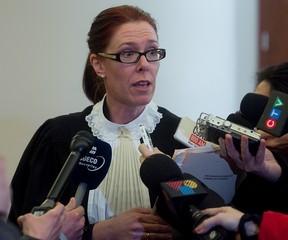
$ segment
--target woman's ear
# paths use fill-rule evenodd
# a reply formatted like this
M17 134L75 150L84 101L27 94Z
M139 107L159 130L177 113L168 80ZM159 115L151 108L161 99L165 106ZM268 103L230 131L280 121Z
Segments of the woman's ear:
M95 54L90 54L90 63L95 71L97 75L103 78L105 77L105 72L101 61L99 61L99 56L98 56Z

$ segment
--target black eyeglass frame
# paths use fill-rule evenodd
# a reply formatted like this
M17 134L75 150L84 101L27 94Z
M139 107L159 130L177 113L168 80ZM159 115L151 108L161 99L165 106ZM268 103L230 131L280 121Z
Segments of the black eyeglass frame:
M140 59L142 55L144 55L147 61L150 62L154 62L159 61L165 58L166 56L166 49L158 48L154 49L150 49L144 52L130 51L125 51L114 54L110 53L106 53L102 52L96 54L102 57L117 61L122 63L127 64L137 63ZM120 55L125 53L137 53L138 55L138 56L135 61L131 62L123 62L121 59ZM146 54L152 51L157 51L160 50L162 54L160 54L161 58L156 60L148 60Z

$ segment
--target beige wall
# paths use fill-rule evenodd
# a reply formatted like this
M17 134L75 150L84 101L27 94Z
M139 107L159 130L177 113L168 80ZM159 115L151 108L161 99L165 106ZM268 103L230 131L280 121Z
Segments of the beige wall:
M254 73L256 68L256 22L257 17L256 0L221 0L217 1L199 0L184 0L180 1L168 0L157 1L151 0L140 1L104 0L87 0L83 1L73 0L50 1L28 0L23 1L9 0L2 0L0 4L0 79L1 83L0 94L0 153L7 157L10 177L12 177L21 155L36 129L48 118L67 113L81 110L89 103L82 92L81 83L83 69L88 51L86 41L86 36L92 21L98 12L109 6L121 4L136 4L148 11L157 19L159 28L160 46L167 49L167 58L162 61L158 79L155 101L159 104L182 116L186 115L194 119L203 111L216 114L223 117L237 108L239 101L246 92L252 89Z

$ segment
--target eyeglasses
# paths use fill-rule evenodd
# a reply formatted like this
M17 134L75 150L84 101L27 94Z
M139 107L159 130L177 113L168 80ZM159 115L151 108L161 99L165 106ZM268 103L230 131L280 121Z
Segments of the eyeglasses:
M153 62L161 60L166 57L166 50L164 49L151 49L141 53L142 52L132 51L125 51L118 53L114 54L104 53L98 53L98 55L104 57L104 58L108 58L122 63L128 64L133 63L137 63L140 59L143 54L148 62Z

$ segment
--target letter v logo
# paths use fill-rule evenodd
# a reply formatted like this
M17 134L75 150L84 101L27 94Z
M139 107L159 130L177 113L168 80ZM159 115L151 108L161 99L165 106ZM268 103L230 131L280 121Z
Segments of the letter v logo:
M277 107L282 106L284 105L280 98L278 97L276 97L273 107Z

